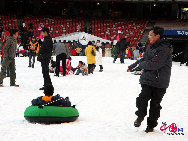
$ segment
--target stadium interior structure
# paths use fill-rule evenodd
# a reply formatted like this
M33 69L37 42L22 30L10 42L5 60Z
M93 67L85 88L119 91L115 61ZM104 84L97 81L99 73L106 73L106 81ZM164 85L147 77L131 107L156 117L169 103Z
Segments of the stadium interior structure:
M165 31L165 36L173 46L173 55L183 51L186 45L188 47L188 0L91 0L27 0L1 0L0 11L0 30L5 31L9 29L15 28L19 29L19 25L24 23L24 25L28 31L32 32L34 36L40 37L40 29L43 27L49 27L52 38L58 37L64 34L68 34L78 32L78 24L80 27L80 32L86 32L101 38L113 41L117 39L117 34L121 38L127 38L127 41L131 42L130 46L135 47L139 41L147 45L147 39L150 28L157 25L164 27ZM173 58L174 61L179 61L183 58L181 54L180 56ZM23 42L22 35L19 41Z

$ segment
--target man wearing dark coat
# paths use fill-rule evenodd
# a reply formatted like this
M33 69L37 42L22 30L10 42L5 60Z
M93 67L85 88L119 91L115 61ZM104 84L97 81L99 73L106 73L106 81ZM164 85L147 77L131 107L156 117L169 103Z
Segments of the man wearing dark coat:
M116 57L115 55L114 59L113 63L115 63L116 60L119 54L120 54L120 62L123 63L124 63L125 55L125 51L127 47L129 44L129 42L126 42L126 39L124 37L121 41L117 42L116 47Z
M136 99L136 107L139 109L134 113L138 116L134 124L135 127L139 127L147 114L147 111L148 101L151 100L150 103L149 117L147 119L147 127L145 131L146 132L153 132L154 127L156 127L158 123L157 121L160 116L160 111L162 108L160 104L165 93L169 85L171 73L172 59L172 47L167 40L163 39L164 30L162 27L158 27L156 26L151 29L148 36L151 44L147 49L143 56L143 58L137 61L133 64L128 67L127 72L130 72L134 70L141 69L144 71L141 75L140 79L140 83L142 88L141 92L137 98Z
M49 64L52 54L53 44L51 36L49 34L49 30L48 28L44 28L40 31L42 31L42 34L44 38L44 41L41 47L40 48L37 60L41 62L42 70L44 81L44 85L41 89L40 87L40 90L44 90L44 87L47 85L52 84L51 79L49 75Z

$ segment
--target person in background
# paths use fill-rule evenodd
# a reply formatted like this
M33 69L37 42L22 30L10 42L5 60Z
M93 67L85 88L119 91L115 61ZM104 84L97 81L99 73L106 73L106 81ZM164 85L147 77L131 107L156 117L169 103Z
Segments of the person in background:
M2 52L1 59L1 63L3 63L4 55L4 47L6 43L7 37L11 35L10 34L9 31L4 31L6 32L2 32L3 45L2 46ZM10 77L9 68L8 66L6 72L7 72L6 75L6 77Z
M51 79L49 73L49 66L50 60L52 55L53 43L51 36L49 34L49 29L47 28L43 28L41 31L44 38L44 42L43 42L41 47L40 47L38 56L37 60L41 62L42 70L43 77L44 79L44 83L43 87L38 90L44 90L44 88L46 85L50 85L50 84L52 85Z
M82 47L81 49L79 46L77 46L76 51L76 56L80 56L80 52L82 51Z
M50 69L50 73L54 73L56 68L56 61L53 60L53 57L51 57L50 64L49 63Z
M77 49L72 49L72 56L76 56L77 55L76 50Z
M70 54L67 46L65 45L67 44L62 43L60 39L59 42L54 44L54 48L56 55L56 67L55 76L59 77L60 67L60 61L62 61L63 72L63 76L66 76L66 59L69 58Z
M94 68L96 63L95 59L96 51L95 47L92 46L92 42L90 40L88 43L88 47L86 47L85 52L85 54L87 58L88 70L88 74L92 73L93 75ZM93 55L92 53L93 51Z
M101 46L100 42L96 44L96 55L95 60L96 58L96 64L100 66L100 68L99 72L102 72L103 71L102 60L102 50L101 48L102 44Z
M17 44L16 57L19 57L20 51L20 44Z
M153 132L153 129L157 126L158 122L157 123L159 116L160 118L160 111L162 108L160 104L164 96L169 85L170 81L172 62L172 47L168 41L168 40L163 39L164 32L164 28L156 26L150 29L149 36L148 35L150 42L151 46L148 46L146 51L143 56L143 58L137 61L128 67L127 72L131 72L133 70L142 69L143 71L140 78L140 83L142 88L141 92L137 98L136 99L136 107L139 109L134 113L137 115L137 119L135 120L134 125L135 127L139 127L147 114L148 101L150 100L150 105L149 116L147 119L147 127L145 131L146 132Z
M126 38L124 38L119 42L120 48L120 61L123 65L124 62L125 56L125 51L127 47L129 44L130 43L126 41Z
M15 82L16 78L15 65L15 59L17 46L18 30L16 29L12 29L11 34L10 32L10 36L7 37L6 43L4 47L4 58L1 69L0 76L0 87L3 87L3 80L6 76L6 70L8 66L10 70L10 86L19 87L19 85L16 85Z
M88 75L88 71L87 67L84 62L80 61L79 60L79 64L76 69L77 70L75 74L75 75L79 75L81 73L84 77L84 75Z
M37 37L33 36L31 41L30 42L28 47L29 61L29 66L27 67L31 67L31 65L33 69L34 67L34 66L36 54L38 54L40 46L38 42L37 43L36 38ZM31 58L32 60L32 66L31 63Z
M115 46L116 53L115 54L113 62L114 64L116 60L117 59L119 54L120 54L120 42L118 41Z
M143 52L143 47L142 43L139 42L137 46L139 49L140 57L141 57L144 51Z
M71 47L72 50L77 48L77 45L75 41L74 41L72 46Z
M42 43L41 38L40 40L38 36L37 39L37 41L39 44L41 48L43 41Z
M138 60L136 59L140 57L140 56L138 47L135 47L134 51L133 52L134 56L134 60Z

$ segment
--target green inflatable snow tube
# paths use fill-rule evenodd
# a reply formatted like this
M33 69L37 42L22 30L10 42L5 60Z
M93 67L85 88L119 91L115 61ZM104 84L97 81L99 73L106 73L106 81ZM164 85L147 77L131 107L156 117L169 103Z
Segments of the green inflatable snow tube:
M38 106L30 106L25 110L24 115L25 119L31 122L40 123L57 123L68 122L72 122L76 120L78 118L79 114L77 109L73 107L68 107L50 106L45 106L42 108L38 108Z

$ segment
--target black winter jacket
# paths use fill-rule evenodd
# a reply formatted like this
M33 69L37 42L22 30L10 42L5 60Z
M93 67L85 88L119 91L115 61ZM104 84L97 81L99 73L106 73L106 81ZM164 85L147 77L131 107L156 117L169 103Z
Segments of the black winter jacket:
M60 96L58 93L57 95L53 96L51 101L55 101L52 103L47 105L50 106L60 106L60 105L64 107L70 107L71 106L71 102L68 100L61 97ZM38 106L47 104L49 102L47 102L43 100L42 99L43 96L39 97L37 99L33 99L31 102L33 106ZM61 100L58 100L59 99Z
M40 48L38 57L38 61L43 62L50 62L51 57L52 53L53 45L52 39L49 35L45 37L44 36L44 40L41 47Z
M128 67L130 70L137 69L138 66L141 69L143 69L143 72L140 78L140 84L147 84L147 85L159 88L168 88L170 80L171 73L172 59L172 47L168 41L163 39L153 44L151 48L149 45L141 60L137 61L133 64Z
M129 42L126 42L126 39L123 39L119 42L120 46L120 51L125 51L127 47L129 44Z

